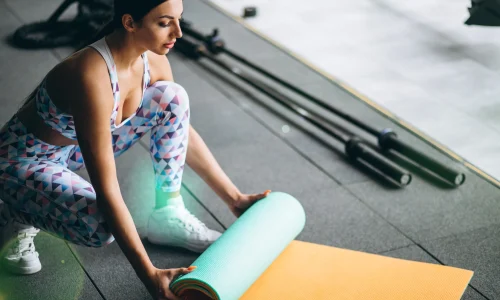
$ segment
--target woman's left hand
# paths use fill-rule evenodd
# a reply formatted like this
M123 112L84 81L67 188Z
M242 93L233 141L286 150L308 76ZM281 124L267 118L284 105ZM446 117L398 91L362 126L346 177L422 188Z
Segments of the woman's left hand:
M266 191L260 194L241 194L237 196L237 198L232 201L228 203L229 208L233 213L236 217L240 217L248 208L256 202L268 196L271 191L272 190L266 190Z

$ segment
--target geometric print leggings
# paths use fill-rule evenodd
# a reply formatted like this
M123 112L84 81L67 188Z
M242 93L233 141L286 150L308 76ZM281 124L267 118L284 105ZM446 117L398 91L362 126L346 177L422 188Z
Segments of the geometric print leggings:
M26 127L14 116L0 131L0 198L4 203L5 208L16 221L34 226L75 244L91 247L100 247L113 242L114 238L96 205L96 194L91 184L73 172L84 167L82 155L78 146L56 146L43 142L27 131ZM158 81L145 90L142 104L135 115L112 131L112 140L115 157L125 152L147 132L151 131L150 151L156 182L156 188L168 192L180 190L188 144L189 122L189 98L183 87L171 81Z

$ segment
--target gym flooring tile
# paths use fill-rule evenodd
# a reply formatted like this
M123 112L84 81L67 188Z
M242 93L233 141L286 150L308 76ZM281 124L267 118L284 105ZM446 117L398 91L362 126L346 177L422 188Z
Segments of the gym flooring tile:
M175 51L171 51L168 55L170 65L172 70L172 74L175 82L179 82L182 86L184 82L189 82L193 76L196 76L186 63L189 60L184 56L176 55ZM189 94L191 95L191 91Z
M22 102L43 78L43 77L58 61L48 50L37 51L14 49L7 42L8 36L18 27L22 24L11 12L3 1L0 4L0 41L0 59L1 63L0 84L0 89L2 92L0 99L1 106L0 113L0 122L4 124L20 106Z
M484 296L475 290L474 290L469 286L466 290L461 300L488 300Z
M8 272L4 269L0 267L0 299L11 300L23 300L27 299L42 300L48 299L61 300L73 299L92 300L99 300L103 299L76 258L74 251L71 251L66 242L44 232L40 232L35 239L36 244L36 248L40 255L40 260L42 264L42 270L35 274L27 276L17 275Z
M62 1L56 0L44 0L43 5L40 5L40 2L36 0L3 0L8 7L24 22L35 22L47 20L55 11L62 3ZM76 15L77 11L77 5L73 3L64 14L61 19L71 18Z
M412 242L407 238L396 228L392 226L374 211L366 207L360 200L353 196L350 192L343 188L334 189L320 188L315 189L312 186L311 190L315 190L314 196L310 191L297 196L306 211L306 226L297 239L310 242L342 248L367 252L372 253L380 252L380 249L393 249L398 247L412 244Z
M498 189L489 183L471 174L468 178L464 186L450 190L432 186L418 179L404 189L398 190L389 190L373 182L367 182L349 185L346 187L392 224L399 228L412 239L419 242L462 233L498 223L498 216L500 212L500 204L498 200Z
M381 255L396 258L427 263L436 264L441 264L435 260L432 256L427 253L423 249L416 245L412 245L410 246L381 253L379 254ZM465 291L462 300L483 300L487 299L478 292L473 285L469 285Z
M490 299L500 299L500 287L499 283L500 269L499 263L500 244L499 240L500 232L500 225L497 224L481 228L458 234L452 235L439 239L422 242L422 246L445 264L475 271L475 273L471 281L471 285L475 287Z

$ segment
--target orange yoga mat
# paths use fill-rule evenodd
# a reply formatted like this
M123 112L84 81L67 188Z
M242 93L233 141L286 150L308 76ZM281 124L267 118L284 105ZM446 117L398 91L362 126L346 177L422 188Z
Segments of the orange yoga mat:
M257 202L246 212L213 244L192 263L197 269L174 280L171 285L171 291L187 300L215 299L220 300L346 300L459 300L464 292L472 276L472 272L456 268L392 258L294 240L303 229L306 222L305 213L299 201L286 193L272 193L265 199Z
M471 271L451 267L392 258L388 257L298 241L293 241L246 292L241 299L246 300L274 300L278 299L299 300L314 299L359 300L363 299L378 300L460 300L473 274Z

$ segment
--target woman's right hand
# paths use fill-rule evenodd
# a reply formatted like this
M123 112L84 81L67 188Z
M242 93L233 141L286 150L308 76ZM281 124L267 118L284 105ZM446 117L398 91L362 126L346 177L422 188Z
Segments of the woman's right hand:
M187 274L193 271L196 267L192 266L188 268L166 269L159 269L155 268L151 274L147 276L147 279L143 281L145 285L152 297L156 300L182 300L178 297L173 294L173 293L170 289L170 284L174 279L183 274Z

